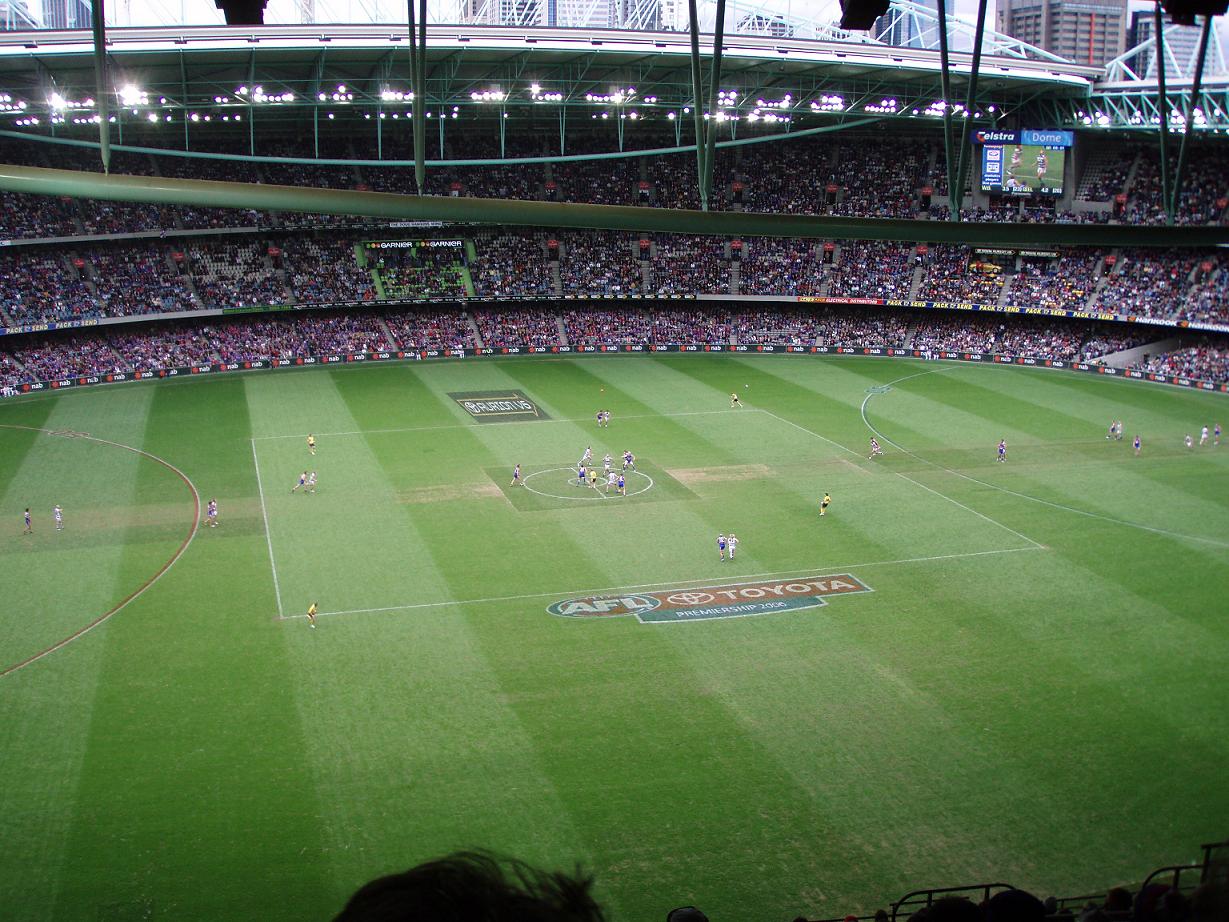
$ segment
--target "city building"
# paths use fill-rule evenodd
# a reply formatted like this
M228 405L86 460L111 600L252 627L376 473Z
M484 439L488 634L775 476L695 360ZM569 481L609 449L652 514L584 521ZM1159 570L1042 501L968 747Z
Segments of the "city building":
M903 47L937 47L938 38L937 27L933 22L921 20L916 16L895 8L889 8L889 11L877 19L871 33L887 44ZM955 14L955 0L944 0L944 11L949 17ZM938 0L920 0L921 4L938 12Z
M1127 0L1001 0L997 12L998 30L1020 40L1037 46L1080 65L1101 66L1124 52L1126 37Z
M1193 77L1195 69L1201 30L1199 26L1180 26L1166 23L1164 34L1164 42L1166 49L1166 75ZM1133 48L1153 38L1155 21L1153 12L1149 10L1132 12L1128 35L1127 46ZM1148 78L1156 78L1155 46L1151 46L1138 52L1128 64L1137 75ZM1209 42L1205 60L1205 77L1223 73L1224 69L1217 55L1215 42Z
M0 0L0 31L23 31L40 28L38 24L31 14L24 0Z
M43 27L47 29L62 30L92 29L93 23L91 5L83 0L43 0Z

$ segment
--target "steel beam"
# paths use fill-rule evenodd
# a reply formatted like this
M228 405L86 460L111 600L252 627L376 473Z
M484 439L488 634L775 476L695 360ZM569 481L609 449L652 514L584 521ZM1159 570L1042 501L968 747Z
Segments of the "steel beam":
M697 8L697 0L688 0L688 4L691 62L693 112L696 142L697 172L697 186L702 191L705 172L706 138L702 107L703 91L699 44L700 35ZM706 203L701 203L706 208Z
M95 94L100 119L99 124L100 157L104 173L109 173L110 159L110 133L109 102L111 91L106 58L105 12L103 0L90 0L93 20L93 43L96 87Z
M948 178L949 220L957 223L960 219L960 201L962 197L956 188L956 165L953 155L952 122L951 112L950 61L948 46L947 20L944 0L938 0L937 5L940 51L941 83L944 108L943 114L946 169Z
M962 121L961 140L956 174L957 184L955 193L958 210L963 204L965 179L971 147L970 128L972 124L983 44L983 36L988 3L987 0L978 0L977 27L965 106L965 116ZM942 6L945 0L938 0L938 4Z
M411 89L413 100L411 110L415 181L419 196L425 193L425 126L427 101L425 83L426 31L426 0L418 0L418 14L416 23L415 0L407 0Z
M1165 49L1162 12L1160 0L1156 0L1154 11L1154 25L1156 41L1156 55L1159 101L1159 118L1162 200L1166 213L1167 223L1173 224L1172 198L1173 194L1170 175L1169 160L1169 107L1166 90L1165 71Z
M713 179L715 168L715 147L718 128L718 110L717 101L721 76L726 0L717 0L715 29L713 51L710 63L710 80L708 112L709 116L706 128L704 167L700 188L700 198L702 209L708 210L711 197Z
M1194 81L1185 106L1185 129L1180 145L1178 160L1173 178L1172 200L1166 201L1171 224L1177 212L1183 176L1187 158L1189 140L1191 136L1196 105L1202 88L1205 61L1213 20L1212 16L1205 16L1200 40Z

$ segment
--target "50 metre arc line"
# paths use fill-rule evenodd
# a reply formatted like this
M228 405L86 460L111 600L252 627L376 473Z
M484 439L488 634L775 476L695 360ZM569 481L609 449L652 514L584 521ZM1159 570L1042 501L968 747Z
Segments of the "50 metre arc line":
M190 492L193 500L193 514L191 526L176 550L160 569L108 610L66 637L23 660L0 669L0 678L10 675L52 654L88 633L114 616L149 589L176 563L189 547L199 528L200 518L200 496L194 484L180 469L164 459L142 449L109 440L76 433L74 437L100 444L123 449L148 459L171 471L183 482ZM0 429L22 430L54 435L56 431L43 428L13 425L0 425Z

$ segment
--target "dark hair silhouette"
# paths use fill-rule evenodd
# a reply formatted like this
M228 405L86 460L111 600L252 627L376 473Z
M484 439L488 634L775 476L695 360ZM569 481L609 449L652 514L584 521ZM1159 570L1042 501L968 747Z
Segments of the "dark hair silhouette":
M573 877L560 872L543 872L517 860L500 858L485 852L460 852L422 864L405 871L372 880L359 889L336 917L336 922L487 922L602 922L604 914L590 894L593 879L577 870Z

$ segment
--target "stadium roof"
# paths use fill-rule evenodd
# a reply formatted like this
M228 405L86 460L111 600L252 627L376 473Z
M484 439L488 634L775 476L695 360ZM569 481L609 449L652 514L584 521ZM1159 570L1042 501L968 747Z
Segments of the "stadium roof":
M352 113L406 113L411 109L406 27L366 25L112 29L108 34L112 76L123 121L155 123L250 113L263 127L321 117L325 109L341 119ZM688 37L683 33L560 29L471 25L433 25L429 28L427 78L428 112L454 117L555 117L559 111L646 121L680 117L692 98ZM895 47L867 41L803 39L739 32L725 37L722 87L730 93L720 114L741 135L860 118L938 118L933 107L941 98L939 53L925 48ZM8 98L0 109L0 127L46 132L54 121L62 133L89 121L94 112L94 65L90 35L80 32L36 32L0 36L0 94ZM1017 44L992 47L982 63L979 97L985 121L1011 115L1037 97L1085 99L1099 70L1026 54ZM953 52L953 87L962 97L971 55Z

